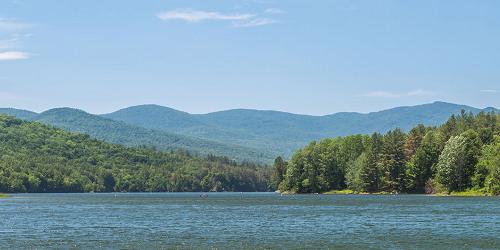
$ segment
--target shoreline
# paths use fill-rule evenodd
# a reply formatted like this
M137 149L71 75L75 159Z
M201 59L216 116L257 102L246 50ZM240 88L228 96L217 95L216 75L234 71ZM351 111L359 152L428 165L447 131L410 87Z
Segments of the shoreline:
M322 194L320 195L391 195L395 196L400 195L413 195L441 197L498 197L499 195L490 194L476 191L464 191L460 192L442 193L424 194L426 193L400 193L378 192L372 193L362 192L358 192L351 190L330 190L330 191L319 193L297 193L286 191L278 193L285 195L305 194L316 195Z
M398 193L378 192L374 193L360 192L356 192L352 190L332 190L327 192L319 193L298 193L286 191L280 192L281 191L257 192L95 192L97 193L92 192L58 193L36 193L39 194L116 194L134 194L147 193L151 194L172 193L200 194L229 193L237 194L246 193L273 193L283 195L347 195L364 196L368 195L385 196L413 195L418 196L450 197L500 197L500 195L496 195L474 191L469 191L446 193L436 193L432 194L418 193ZM0 193L0 198L8 198L12 197L10 194ZM10 193L13 194L32 194L30 193Z

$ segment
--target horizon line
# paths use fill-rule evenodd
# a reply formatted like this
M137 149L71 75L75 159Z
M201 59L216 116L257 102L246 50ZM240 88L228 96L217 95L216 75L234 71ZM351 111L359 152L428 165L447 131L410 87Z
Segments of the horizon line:
M152 103L148 103L133 105L122 108L117 109L113 111L104 113L93 113L89 112L84 109L76 107L69 106L65 106L50 108L46 110L39 112L23 108L11 107L0 107L0 109L12 109L30 112L37 114L41 114L48 111L58 109L70 109L79 110L89 114L101 116L110 114L126 109L144 106L157 106L163 108L171 109L175 111L185 113L191 115L204 115L222 112L235 111L239 110L246 111L251 111L272 112L283 113L302 116L321 117L329 116L337 114L348 113L352 113L364 115L368 114L373 113L381 112L398 108L416 107L426 105L441 103L468 107L482 110L490 108L497 109L499 108L493 106L481 107L477 107L465 104L454 103L450 102L442 101L433 101L414 105L410 105L396 106L388 108L375 111L366 112L348 111L342 111L320 115L296 113L286 111L269 109L236 108L226 109L203 113L192 113L178 109L167 106Z

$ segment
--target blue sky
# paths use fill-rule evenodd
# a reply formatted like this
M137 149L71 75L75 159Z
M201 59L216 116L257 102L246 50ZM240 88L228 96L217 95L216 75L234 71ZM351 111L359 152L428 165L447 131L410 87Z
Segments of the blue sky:
M354 0L296 1L249 0L245 1L123 1L106 1L6 0L0 2L0 107L15 107L39 111L62 106L76 107L95 113L104 113L132 105L154 103L194 113L202 113L234 108L268 109L318 115L344 111L370 112L397 106L421 104L439 100L481 107L500 105L500 1L462 1L458 0L426 1L358 1Z

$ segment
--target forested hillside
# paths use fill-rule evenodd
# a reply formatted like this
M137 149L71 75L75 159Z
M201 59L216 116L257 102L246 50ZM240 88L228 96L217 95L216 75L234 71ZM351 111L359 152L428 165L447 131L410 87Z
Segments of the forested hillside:
M96 139L127 146L143 146L154 147L160 150L166 151L173 150L185 150L197 155L204 156L210 154L229 157L231 159L239 161L250 161L262 163L270 162L274 157L272 154L243 146L226 144L210 140L192 137L130 125L125 123L90 114L81 110L69 108L56 108L38 114L20 110L10 109L6 109L0 110L0 114L5 113L15 116L21 119L36 121L55 126L69 131L87 134Z
M210 156L206 159L192 156L185 151L175 152L162 152L147 148L129 148L96 140L86 135L68 132L36 122L27 122L7 116L0 115L0 192L105 192L114 191L118 192L145 191L155 192L160 191L265 191L270 189L269 182L269 168L250 164L239 164L222 157Z
M155 147L160 150L184 149L199 155L215 154L228 157L235 160L271 163L276 156L280 155L287 159L297 150L307 145L310 141L339 136L358 134L385 133L392 129L399 128L405 133L418 124L429 126L437 126L442 124L453 114L459 115L462 110L476 114L480 112L499 112L494 108L478 109L473 107L442 102L436 102L422 105L395 108L366 114L346 112L322 116L300 115L283 112L245 109L238 109L202 114L192 114L157 105L143 105L126 108L109 114L101 115L90 114L81 110L66 108L56 108L38 114L29 111L13 109L0 109L0 113L6 113L22 119L39 121L71 131L80 132L105 141L129 146L138 146L143 145Z
M444 123L453 114L459 115L462 110L476 114L482 111L499 111L493 108L488 108L483 110L468 106L442 102L435 102L427 104L404 107L398 107L386 110L364 114L352 112L345 112L322 116L301 115L275 111L240 109L229 110L204 114L192 114L156 105L143 105L126 108L103 116L112 119L143 127L185 135L193 136L221 142L251 147L288 158L295 151L313 140L318 140L329 137L343 136L355 134L370 134L374 132L384 133L392 129L399 128L406 131L419 124L423 124L427 126L436 126Z
M38 115L37 113L31 111L19 109L11 108L0 108L0 114L5 114L13 116L19 119L27 120L31 120L35 118L34 117Z
M378 192L393 193L444 193L467 191L500 195L500 114L482 112L476 115L464 111L459 115L450 117L444 125L437 127L416 126L407 133L399 129L392 130L383 135L376 133L370 135L355 135L324 140L312 143L296 152L288 163L279 158L276 160L272 181L280 190L301 193L312 193L348 189L357 192L374 193Z

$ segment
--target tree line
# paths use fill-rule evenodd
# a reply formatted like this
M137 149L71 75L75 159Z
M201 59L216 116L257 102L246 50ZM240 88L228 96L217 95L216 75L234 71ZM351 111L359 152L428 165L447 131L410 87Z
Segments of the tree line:
M356 135L327 139L317 142L312 142L307 146L297 151L287 163L279 156L275 161L270 183L280 190L297 193L318 193L333 190L342 190L347 189L362 193L446 193L462 191L472 191L500 195L500 118L499 114L481 112L476 115L462 111L461 115L452 115L443 126L436 127L416 126L407 133L399 129L392 130L383 135L378 133L370 135Z
M237 163L226 158L210 155L204 158L192 155L186 151L164 152L145 147L130 148L93 139L87 135L69 132L36 122L27 122L7 116L0 115L0 192L143 192L216 191L266 191L271 190L270 180L271 168L251 163Z
M194 156L186 151L161 152L147 147L130 148L100 141L83 134L73 133L35 122L26 122L7 116L0 116L0 192L143 192L216 191L262 191L279 190L300 193L317 193L332 190L350 189L356 192L419 193L431 193L473 190L485 193L500 194L500 148L499 115L494 113L480 113L475 115L464 112L457 116L452 115L446 123L438 127L417 126L406 133L397 128L384 134L356 135L327 139L312 143L296 152L288 162L279 157L275 161L273 168L247 162L237 163L226 158L212 155L205 157Z

